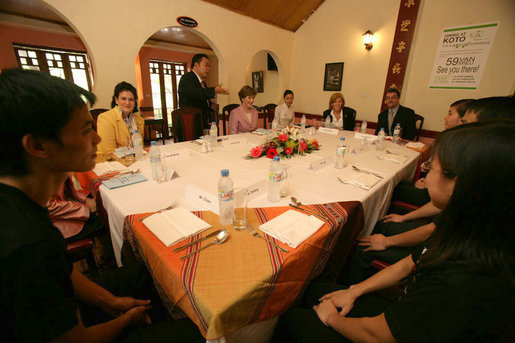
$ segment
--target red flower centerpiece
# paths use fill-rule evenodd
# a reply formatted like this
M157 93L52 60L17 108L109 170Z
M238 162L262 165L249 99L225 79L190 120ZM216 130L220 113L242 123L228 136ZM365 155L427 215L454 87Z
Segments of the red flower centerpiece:
M320 145L317 140L307 140L298 136L298 127L293 127L291 128L287 127L280 132L276 137L265 139L261 144L251 149L250 153L244 157L250 159L258 158L265 155L269 158L272 158L277 155L283 158L290 158L296 154L302 155L311 153L312 151L319 150Z

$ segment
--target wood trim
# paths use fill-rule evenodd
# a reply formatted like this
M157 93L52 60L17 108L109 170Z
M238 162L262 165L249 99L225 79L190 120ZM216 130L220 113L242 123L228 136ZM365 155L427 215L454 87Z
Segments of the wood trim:
M139 108L140 112L153 112L154 110L155 109L151 106L145 107L140 106Z

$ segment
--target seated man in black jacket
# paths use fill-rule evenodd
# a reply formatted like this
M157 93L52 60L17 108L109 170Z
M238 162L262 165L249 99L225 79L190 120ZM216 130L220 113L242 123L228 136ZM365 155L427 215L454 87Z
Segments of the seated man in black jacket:
M416 136L415 113L412 109L399 105L400 95L399 89L391 88L386 91L385 105L387 105L387 109L379 114L377 126L375 134L377 135L382 127L388 136L393 136L394 129L397 124L400 124L401 129L401 138L409 140L413 140Z

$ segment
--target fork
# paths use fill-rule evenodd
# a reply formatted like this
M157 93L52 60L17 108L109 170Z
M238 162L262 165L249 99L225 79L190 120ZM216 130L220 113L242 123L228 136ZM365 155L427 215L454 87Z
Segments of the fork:
M167 210L173 209L177 203L177 200L175 200L172 204L165 208L163 208L153 213L151 213L143 217L137 219L138 222L140 222L145 219L155 214L160 213Z
M352 166L353 170L355 170L357 172L373 175L382 179L385 178L381 175L373 172L363 170L353 165Z
M294 197L292 195L291 199L291 203L289 205L300 210L305 212L316 216L325 221L330 221L332 220L321 212L315 209L316 213L308 208L304 205L298 200ZM302 206L306 207L304 208L300 207Z
M248 230L251 235L257 238L259 238L263 239L268 242L272 245L278 248L282 251L284 252L288 252L288 250L276 244L272 241L261 235L256 231L254 230L250 224L247 227Z

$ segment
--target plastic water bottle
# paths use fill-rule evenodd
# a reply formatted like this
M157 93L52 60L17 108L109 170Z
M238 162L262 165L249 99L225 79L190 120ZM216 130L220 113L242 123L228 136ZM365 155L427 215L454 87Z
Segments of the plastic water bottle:
M152 179L159 182L159 181L163 179L162 175L163 171L162 166L161 155L159 147L157 146L155 141L151 141L151 146L149 151L150 161L152 172Z
M133 146L134 146L136 160L140 160L143 156L143 140L141 135L140 134L138 129L136 129L133 134L132 137Z
M304 132L306 127L306 118L304 114L301 119L301 128L302 132Z
M331 123L331 117L329 116L327 116L325 121L325 125L323 125L327 128L330 128L332 126Z
M276 132L275 131L278 129L278 123L276 119L275 118L272 122L272 126L271 127L272 131Z
M340 169L344 168L345 164L344 161L346 150L346 146L345 137L340 137L340 141L336 148L336 153L335 168Z
M216 143L217 139L217 127L215 122L212 122L209 132L210 136L211 143L214 144Z
M385 128L381 128L378 134L378 138L376 142L376 149L379 151L383 151L384 149L384 143L386 135L384 129Z
M394 129L393 136L393 141L397 144L401 135L401 131L402 129L399 123L397 123Z
M224 168L221 172L221 177L218 182L218 191L219 213L219 221L221 225L229 225L233 224L234 211L233 188L233 182L229 176L229 170Z
M366 133L367 126L367 122L366 119L364 119L361 125L361 133Z
M283 169L280 164L280 160L279 156L275 156L270 166L269 173L268 199L268 201L273 202L278 202L280 199L280 194L282 178Z

